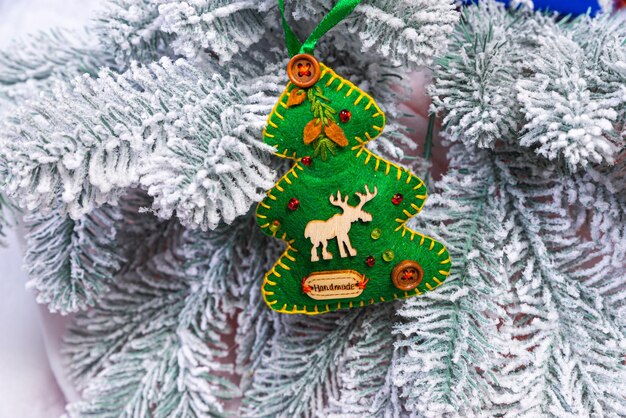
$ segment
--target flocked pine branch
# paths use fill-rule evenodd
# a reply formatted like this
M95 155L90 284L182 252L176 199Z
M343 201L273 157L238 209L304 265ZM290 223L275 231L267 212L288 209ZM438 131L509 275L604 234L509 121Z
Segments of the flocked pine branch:
M360 319L365 313L360 310L324 315L314 319L301 315L289 315L278 318L278 323L275 327L275 334L253 377L250 388L243 395L243 414L248 417L298 416L310 417L324 409L330 397L337 392L337 371L336 366L348 345L352 335L359 327Z
M105 205L76 220L54 210L42 213L30 213L25 216L26 242L27 251L25 259L29 281L27 285L37 292L37 301L48 305L50 311L64 314L85 309L92 306L109 290L109 286L117 274L133 269L169 245L167 238L169 221L155 222L152 215L142 212L151 205L151 199L143 193L133 190L124 195L116 207Z
M211 316L208 323L186 277L180 276L179 261L173 254L166 254L156 257L144 267L125 275L93 312L77 321L78 328L68 341L75 351L71 356L74 370L80 367L93 368L92 364L106 362L106 367L97 370L95 376L87 381L83 393L84 400L69 407L70 415L107 417L134 416L176 417L221 415L224 409L218 400L237 396L236 387L218 373L228 372L228 367L219 364L219 359L227 354L227 346L220 339L220 332L228 331L227 315Z
M208 78L198 69L182 61L174 63L164 59L159 63L148 66L133 66L126 74L118 75L106 70L101 71L98 79L78 78L70 87L58 86L52 98L45 98L17 114L6 127L7 131L2 142L2 151L8 161L7 191L19 198L22 205L31 209L52 206L59 188L64 206L73 218L77 218L104 203L114 203L126 188L142 183L155 198L154 207L164 216L171 216L174 210L185 224L204 228L215 227L221 219L230 222L237 216L246 213L252 201L260 199L259 190L266 188L273 179L273 173L262 160L269 150L262 142L258 134L266 113L271 105L264 89L269 88L271 92L278 87L261 83L244 88L217 75ZM189 159L175 158L183 154Z
M118 62L127 64L130 60L151 61L162 55L194 57L204 52L216 56L223 62L228 61L236 54L245 52L249 47L260 40L266 32L263 13L268 9L268 1L232 0L204 0L191 2L171 0L110 0L99 16L100 24L95 28L101 34L104 45L109 46L114 52Z
M80 316L72 332L67 339L67 351L73 376L84 391L84 401L71 405L70 413L82 416L119 416L120 411L129 416L150 414L162 417L181 416L220 416L225 413L223 401L238 395L239 391L232 381L233 368L223 360L231 351L225 340L233 331L231 327L237 309L246 306L247 291L258 278L253 274L261 267L256 263L269 259L268 249L260 245L261 234L250 219L245 219L230 227L225 227L210 233L172 228L166 233L171 244L160 253L153 255L143 264L119 276L111 286L111 291L98 301L94 310ZM153 215L152 222L161 223Z
M618 121L618 109L624 105L621 87L596 82L597 74L593 74L589 68L587 54L591 52L583 48L571 39L572 33L557 33L552 36L540 39L537 53L526 65L536 75L519 79L516 86L525 121L520 139L520 145L532 148L539 154L551 160L562 159L573 169L592 163L613 163L618 151L623 144L623 140L614 127Z
M593 263L586 268L582 268L580 274L581 280L596 287L599 292L604 295L617 307L626 308L626 283L619 278L626 277L626 267L623 262L626 255L626 202L626 159L622 158L614 167L606 168L599 170L590 169L582 173L578 173L569 180L566 186L566 197L569 204L576 209L574 213L575 221L573 225L575 232L581 235L589 235L593 242L602 244L603 251L606 255L605 263ZM588 268L598 273L608 268L621 273L614 276L612 280L608 280L600 274L588 274Z
M118 237L116 233L122 221L122 216L118 209L106 205L93 211L88 215L76 221L55 211L46 214L34 213L27 215L25 219L27 233L26 237L28 250L25 259L29 279L28 286L36 290L38 303L47 304L50 311L64 314L81 310L93 305L96 299L107 291L114 276L121 268L124 261L124 256L117 242Z
M266 9L268 1L236 0L205 0L188 3L176 1L166 2L154 2L158 7L161 30L174 38L170 45L176 53L191 58L195 57L201 52L207 50L216 55L222 62L230 60L237 53L244 52L252 45L261 40L266 31L261 10Z
M624 136L615 130L623 126L624 93L621 57L624 50L624 30L619 17L605 16L596 21L584 16L573 22L546 16L539 12L509 11L501 4L488 0L475 7L465 7L463 23L457 27L449 50L438 62L435 74L436 80L431 89L434 99L434 110L445 112L444 123L451 138L480 146L493 148L497 141L519 131L523 133L518 140L520 145L531 148L547 159L560 161L571 169L595 163L613 163L620 150L624 148Z
M359 36L362 42L361 52L365 54L374 53L390 59L394 63L413 69L430 64L433 58L445 50L447 39L458 19L453 3L449 1L441 1L437 2L428 0L411 1L407 0L371 0L359 5L349 23L349 30Z
M624 410L623 387L625 370L623 364L624 324L619 322L608 298L602 296L594 284L602 286L608 282L619 283L623 281L623 267L613 268L602 260L607 256L599 243L586 242L574 233L567 212L565 183L548 170L533 170L528 155L502 150L494 161L501 197L509 214L508 222L512 227L507 238L506 262L514 297L506 309L512 321L504 321L503 331L512 337L502 358L502 366L497 370L499 395L493 399L505 416L562 415L570 413L580 416L613 416Z
M464 8L461 22L453 34L449 49L437 62L434 84L430 88L430 93L433 98L433 110L437 112L445 112L443 122L450 139L482 147L493 147L496 141L514 132L517 127L519 117L517 108L511 105L515 95L511 85L515 79L515 67L512 63L513 59L512 45L517 29L514 18L502 4L491 1L484 1L474 7Z
M120 60L125 61L130 57L140 58L147 51L163 52L168 51L176 55L195 57L202 51L214 54L223 62L229 61L234 55L245 51L269 32L274 32L279 24L278 10L274 1L226 0L204 0L195 2L144 0L114 0L109 2L108 9L102 14L100 30L115 49ZM360 37L362 53L373 53L414 68L429 63L432 58L445 47L447 35L451 32L458 16L451 1L420 0L416 2L381 0L365 0L348 21L348 29ZM287 3L287 9L295 19L318 21L320 12L329 10L335 3L323 0Z
M391 365L393 357L395 339L391 332L392 324L397 306L393 304L387 304L374 308L368 308L353 337L341 361L337 364L339 393L335 398L331 399L329 407L324 411L324 415L333 418L345 418L357 416L366 417L388 417L399 416L402 412L402 405L399 399L399 390L392 382L392 372Z
M0 246L5 246L6 229L10 224L10 212L13 208L8 202L5 196L0 193Z
M131 61L149 62L157 60L161 56L171 53L171 48L168 47L169 36L159 28L158 21L159 15L158 6L155 2L138 0L110 0L104 3L97 19L98 23L94 24L94 29L98 34L104 49L111 51L117 64L123 68L127 66Z
M456 413L460 416L478 416L492 407L489 398L490 386L495 379L490 369L493 360L503 343L503 336L497 332L504 312L500 306L506 287L506 272L499 261L504 254L503 240L506 235L506 212L499 199L493 171L488 163L489 154L484 151L466 149L464 145L456 144L450 151L451 165L449 173L437 184L438 193L430 197L421 218L430 225L429 229L443 239L456 265L446 283L437 292L409 300L397 311L401 319L394 329L398 336L396 360L392 366L393 382L406 400L405 408L418 416L439 416Z
M252 228L248 232L249 238L240 242L232 249L236 254L241 284L235 297L239 311L236 315L237 325L235 340L237 346L235 363L237 374L241 377L240 388L244 393L250 387L255 371L260 365L274 335L274 326L279 315L275 312L267 308L261 292L259 292L259 280L274 264L276 259L284 249L279 242L266 236L253 225L248 225ZM202 252L199 252L197 257L206 269L210 269L211 265L202 260Z
M112 65L112 54L100 47L99 40L93 31L85 30L70 31L70 30L55 29L45 32L39 32L21 39L13 40L0 54L0 115L7 114L9 109L14 106L23 104L27 99L33 99L50 92L55 80L68 80L86 73L95 75L100 67Z

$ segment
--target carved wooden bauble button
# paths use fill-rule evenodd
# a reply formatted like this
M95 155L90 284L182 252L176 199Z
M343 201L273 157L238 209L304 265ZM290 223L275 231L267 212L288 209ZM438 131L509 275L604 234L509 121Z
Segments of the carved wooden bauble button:
M312 55L306 54L300 54L293 57L290 61L287 68L288 76L292 83L301 88L308 88L314 85L319 79L321 74L319 62Z
M395 266L391 274L392 281L397 288L404 291L408 291L416 288L422 281L424 274L422 267L417 262L409 260L404 260Z

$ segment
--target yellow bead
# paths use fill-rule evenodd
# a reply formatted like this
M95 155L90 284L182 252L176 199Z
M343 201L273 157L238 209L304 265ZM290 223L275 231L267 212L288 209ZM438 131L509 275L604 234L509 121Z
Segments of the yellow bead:
M381 237L382 233L382 232L379 228L375 228L371 233L371 238L375 240L377 240Z
M383 253L382 257L385 262L390 262L394 259L395 255L395 253L391 250L387 250Z
M280 223L279 221L275 221L269 226L269 230L274 233L278 231L280 227Z

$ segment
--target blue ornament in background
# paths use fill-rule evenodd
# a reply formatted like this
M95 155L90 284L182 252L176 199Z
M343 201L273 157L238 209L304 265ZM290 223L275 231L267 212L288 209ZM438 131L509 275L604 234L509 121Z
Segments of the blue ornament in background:
M564 14L571 14L575 15L582 14L589 12L593 15L602 10L601 9L598 0L534 0L535 9L538 10L555 11ZM505 3L509 3L509 0L497 0ZM475 2L471 0L466 2L468 3Z

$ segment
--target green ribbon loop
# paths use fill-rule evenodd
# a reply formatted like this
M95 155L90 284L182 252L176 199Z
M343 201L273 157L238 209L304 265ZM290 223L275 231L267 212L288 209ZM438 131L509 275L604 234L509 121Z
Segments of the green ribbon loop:
M285 34L287 48L291 57L292 56L303 53L312 54L318 41L330 30L344 19L360 4L362 0L339 0L329 13L315 29L305 42L301 43L297 36L288 24L285 14L284 0L277 0L282 17L282 22Z

